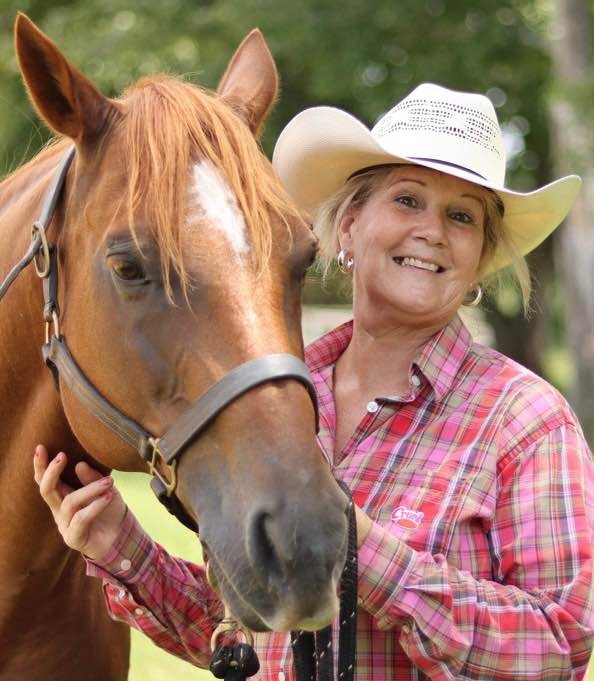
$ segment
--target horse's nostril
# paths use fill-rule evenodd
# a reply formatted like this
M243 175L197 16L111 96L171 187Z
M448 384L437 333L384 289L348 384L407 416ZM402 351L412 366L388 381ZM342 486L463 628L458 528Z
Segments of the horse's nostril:
M271 513L265 511L254 514L249 527L247 552L255 570L255 574L260 575L266 582L269 587L276 579L282 579L286 574L286 547L282 546L284 537L279 532L279 526L277 520Z

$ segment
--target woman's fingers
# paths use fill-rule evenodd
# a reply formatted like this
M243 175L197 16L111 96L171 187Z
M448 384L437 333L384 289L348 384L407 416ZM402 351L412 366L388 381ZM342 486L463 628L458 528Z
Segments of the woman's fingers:
M46 448L42 445L37 445L35 449L34 456L34 479L39 486L42 476L46 469L48 464L48 453Z
M113 481L111 477L107 476L94 481L83 487L73 491L66 495L61 502L60 515L61 521L68 527L71 523L75 515L82 511L96 500L111 492L113 487Z
M126 505L116 489L112 478L101 474L86 463L78 462L74 469L83 486L75 490L62 482L60 478L67 464L67 456L61 451L51 462L46 448L40 444L35 450L34 463L34 477L39 486L41 495L50 508L59 531L67 545L93 559L99 559L107 553L116 539L120 530L122 521L127 512Z
M73 515L68 527L67 532L66 540L69 545L84 550L89 538L89 533L91 525L96 518L104 511L111 501L113 497L113 491L111 488L99 496L94 498L89 504L80 509Z
M57 521L64 527L68 528L75 514L112 489L113 481L111 477L102 475L86 464L77 464L76 471L84 486L75 490L64 484L60 479L67 463L67 457L62 451L49 463L47 449L41 444L36 449L34 459L34 469L35 479L39 486L41 495L48 505Z
M92 482L99 480L105 477L104 475L95 469L85 462L78 462L75 467L75 471L80 481L83 485L87 485Z
M67 459L65 454L61 452L51 461L47 463L47 450L44 451L45 448L37 448L34 458L34 462L35 478L39 485L41 495L55 515L59 510L63 497L71 490L61 482L60 477L66 467Z

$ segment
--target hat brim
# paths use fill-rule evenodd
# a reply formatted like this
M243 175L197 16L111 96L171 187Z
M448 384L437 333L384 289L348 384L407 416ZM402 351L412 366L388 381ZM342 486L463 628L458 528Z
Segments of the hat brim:
M396 163L412 164L437 170L495 191L504 203L506 227L518 250L525 255L538 246L565 218L572 206L581 186L581 179L575 175L566 176L529 193L517 192L491 183L464 168L431 160L415 159L397 154L397 150L384 148L372 135L369 129L351 114L333 107L321 106L304 110L293 118L282 131L274 149L273 164L286 189L299 206L312 213L327 199L340 189L351 175L362 168L376 165ZM489 265L488 274L510 264L503 251L497 251Z

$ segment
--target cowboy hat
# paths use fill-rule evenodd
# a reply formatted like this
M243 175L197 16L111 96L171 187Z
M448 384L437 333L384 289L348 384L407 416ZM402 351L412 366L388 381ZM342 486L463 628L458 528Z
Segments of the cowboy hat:
M577 175L567 176L532 192L524 193L513 191L504 186L506 159L502 134L492 102L484 95L454 91L434 84L427 83L419 86L383 116L371 130L353 116L337 108L322 106L306 109L291 120L280 134L273 155L273 164L287 190L302 208L313 212L339 189L351 175L367 167L385 164L412 164L434 169L495 191L504 204L504 221L511 238L520 252L525 255L540 244L566 217L579 191L581 180ZM490 264L489 271L493 272L508 264L508 259L502 250L497 250Z

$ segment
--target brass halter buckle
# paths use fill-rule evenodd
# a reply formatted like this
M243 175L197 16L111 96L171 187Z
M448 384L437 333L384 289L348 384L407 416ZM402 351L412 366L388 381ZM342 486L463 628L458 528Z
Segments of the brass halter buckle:
M159 448L159 438L149 437L148 442L152 450L151 458L148 462L149 468L149 473L159 479L165 488L167 497L172 496L177 484L177 459L170 464L166 462ZM167 471L169 479L160 471ZM159 463L159 469L157 466Z
M217 649L219 636L228 633L235 635L239 632L243 634L245 641L248 645L253 646L253 636L250 630L244 627L236 620L231 617L226 616L218 625L213 632L210 644L211 648L211 652L213 652Z

